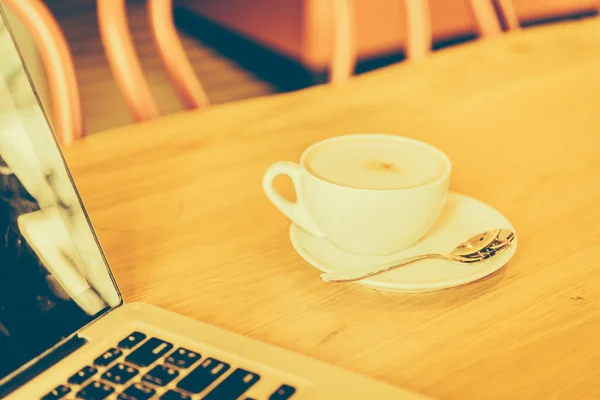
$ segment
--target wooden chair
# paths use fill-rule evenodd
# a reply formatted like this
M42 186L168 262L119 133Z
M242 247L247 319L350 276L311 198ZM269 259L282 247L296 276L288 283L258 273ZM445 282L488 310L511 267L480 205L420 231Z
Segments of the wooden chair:
M131 37L127 20L125 0L103 0L97 2L100 33L103 45L111 70L119 88L123 94L132 114L137 122L159 116L160 112L149 85L145 77ZM172 82L186 107L192 109L204 107L209 104L208 99L186 55L174 25L172 11L172 0L148 0L149 21L159 55Z
M356 31L353 0L333 0L333 42L332 57L330 63L330 82L336 84L346 82L352 74L357 60L356 49ZM431 25L429 15L429 0L403 0L405 6L407 22L407 40L405 52L407 60L415 61L424 58L430 51L432 43ZM502 29L491 0L468 0L475 19L477 23L479 37L488 37L500 34Z
M78 84L71 52L61 28L46 5L40 0L0 0L8 8L19 18L33 35L43 61L47 77L54 125L57 138L61 145L68 145L84 136L84 128L82 108ZM127 21L125 0L103 0L97 2L101 38L111 70L119 88L135 120L140 121L159 116L160 112L144 74L131 37ZM149 21L157 49L169 76L187 108L200 108L209 105L207 97L186 56L173 22L172 7L172 0L148 0Z

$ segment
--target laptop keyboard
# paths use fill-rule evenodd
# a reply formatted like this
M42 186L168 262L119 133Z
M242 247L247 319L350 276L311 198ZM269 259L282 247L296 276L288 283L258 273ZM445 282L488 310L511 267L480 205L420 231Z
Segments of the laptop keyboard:
M255 399L243 395L261 379L259 374L245 369L236 367L212 357L204 357L197 352L154 337L148 338L146 334L136 331L127 336L114 347L108 349L93 361L93 365L86 366L69 378L64 385L60 385L41 399L44 400L74 399L91 400L113 399L124 400L147 400L151 399L170 400L189 400L194 399L217 400L291 400L297 389L287 384L275 389L268 399ZM220 379L220 384L212 385Z

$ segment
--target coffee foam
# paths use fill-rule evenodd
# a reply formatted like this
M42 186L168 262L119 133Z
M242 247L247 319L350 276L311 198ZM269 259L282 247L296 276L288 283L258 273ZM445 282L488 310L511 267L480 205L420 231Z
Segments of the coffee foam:
M414 142L399 140L393 137L388 138L374 135L373 137L364 136L330 141L317 146L308 153L304 161L306 168L314 175L321 179L338 185L356 188L383 190L402 189L420 186L430 183L442 177L447 169L443 157L432 149Z

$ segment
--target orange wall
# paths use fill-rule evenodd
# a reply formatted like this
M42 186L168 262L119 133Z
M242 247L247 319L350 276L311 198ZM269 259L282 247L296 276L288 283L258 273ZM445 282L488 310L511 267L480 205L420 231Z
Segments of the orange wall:
M328 24L331 17L331 1L321 0L182 0L185 7L225 27L297 61L312 69L322 69L327 65L330 37ZM358 49L360 58L381 55L402 49L405 38L403 0L354 0L357 13ZM430 0L434 40L438 40L475 33L475 24L467 0ZM567 14L574 14L594 10L596 0L514 0L515 8L521 22Z
M582 13L594 11L597 5L597 0L513 0L515 11L518 15L521 21L529 22L541 19L553 18L565 15L574 15Z

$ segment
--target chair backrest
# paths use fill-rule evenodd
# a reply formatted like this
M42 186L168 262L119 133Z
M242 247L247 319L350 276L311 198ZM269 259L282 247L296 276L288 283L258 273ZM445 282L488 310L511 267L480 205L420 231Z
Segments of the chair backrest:
M334 84L346 82L352 74L357 60L356 49L356 28L354 6L354 0L333 0L333 43L332 56L330 62L330 82ZM429 9L429 0L398 0L404 2L406 14L407 38L405 52L407 60L418 60L423 58L430 52L432 44L432 33ZM468 0L475 19L480 37L498 36L502 31L492 0Z
M31 33L39 50L47 77L54 128L58 141L63 145L67 145L84 136L84 127L79 90L74 65L67 42L59 25L43 2L39 0L2 0L2 4L11 10L27 28Z
M99 27L103 45L111 70L119 88L125 99L136 121L140 121L156 117L160 114L159 108L144 74L132 40L127 20L126 7L126 0L103 0L97 2ZM208 99L186 55L173 22L172 0L148 0L149 21L151 29L158 52L172 82L187 108L199 108L208 105Z

